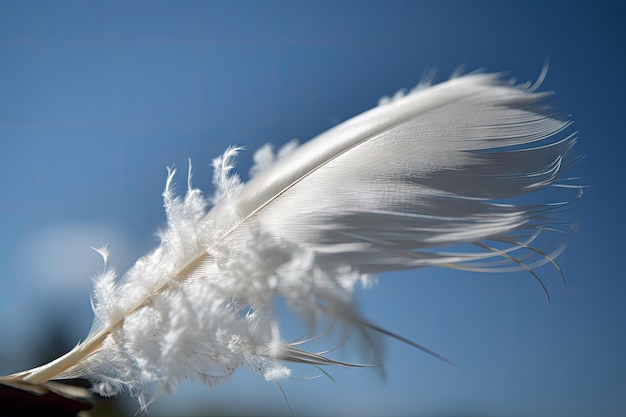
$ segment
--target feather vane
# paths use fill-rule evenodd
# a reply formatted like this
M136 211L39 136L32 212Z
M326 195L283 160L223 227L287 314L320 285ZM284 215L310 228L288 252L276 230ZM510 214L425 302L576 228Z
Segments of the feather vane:
M284 342L272 302L277 297L315 326L323 317L358 331L374 364L382 359L377 333L395 337L445 361L440 355L377 326L362 317L353 300L353 287L380 272L432 266L479 271L528 270L541 282L532 269L555 260L577 224L562 219L572 199L541 203L531 201L536 193L549 187L580 190L559 178L578 158L570 156L577 137L567 132L570 122L554 115L541 105L548 94L501 81L497 74L469 74L382 100L380 105L337 126L300 146L291 141L275 155L268 145L256 152L250 180L245 184L232 171L239 148L231 148L213 162L215 195L207 198L192 185L190 161L186 196L176 196L173 185L175 170L170 168L163 196L168 225L159 233L161 244L118 279L114 270L108 266L108 248L97 249L105 260L105 269L94 281L94 324L87 338L66 355L46 365L3 378L40 384L55 378L89 377L98 393L109 396L126 389L139 398L142 407L165 392L169 392L184 378L197 378L209 384L220 383L245 363L274 382L291 376L286 362L320 365L365 366L332 360L326 353L308 351L300 347L304 342Z

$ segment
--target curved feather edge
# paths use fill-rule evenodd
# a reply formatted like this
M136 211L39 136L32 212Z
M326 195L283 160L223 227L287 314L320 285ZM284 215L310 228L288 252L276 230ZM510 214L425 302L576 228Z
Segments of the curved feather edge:
M120 280L107 264L108 250L100 249L106 268L94 281L94 324L87 338L64 356L48 364L1 379L40 384L49 380L82 376L94 380L94 391L109 396L127 388L145 408L153 399L174 389L182 378L193 377L210 384L222 382L244 363L274 382L291 376L283 361L314 365L367 366L339 361L283 341L280 324L273 307L273 299L280 298L308 324L309 332L318 333L322 321L344 324L343 338L355 332L372 364L381 364L382 348L376 334L394 337L448 363L446 358L418 344L375 325L361 316L351 292L356 284L379 272L433 266L488 272L527 271L548 291L534 269L549 262L562 272L554 260L577 225L577 220L564 220L571 201L531 202L543 190L579 191L579 186L559 182L560 175L578 160L570 155L576 136L567 132L570 122L550 113L541 103L549 94L535 92L536 85L524 88L500 81L495 74L468 74L437 85L423 85L335 127L299 147L293 141L275 156L268 146L256 153L252 179L244 184L232 172L238 149L231 148L214 161L216 194L209 199L191 185L191 162L185 199L173 194L174 170L170 168L163 197L169 225L160 232L161 246L139 260Z

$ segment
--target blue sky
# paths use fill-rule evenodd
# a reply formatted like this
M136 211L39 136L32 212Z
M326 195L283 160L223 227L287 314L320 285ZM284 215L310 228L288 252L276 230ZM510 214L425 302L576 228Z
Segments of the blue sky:
M267 142L279 145L295 137L303 141L375 105L380 97L414 85L432 68L443 81L456 69L501 71L520 80L536 80L546 57L551 65L542 89L557 91L552 101L560 113L571 114L581 138L576 150L587 157L573 171L586 186L579 232L559 261L569 281L566 288L550 266L539 270L553 298L549 305L539 286L526 274L489 275L428 269L381 276L375 289L360 292L363 312L374 321L453 359L461 369L452 368L394 340L388 341L385 382L373 372L333 369L334 383L326 378L288 381L282 385L296 415L410 415L437 416L467 414L520 416L587 415L618 416L626 412L626 313L623 276L624 224L623 124L626 90L625 69L626 7L623 2L528 1L312 2L7 2L0 2L0 149L3 191L0 197L0 333L0 374L20 370L50 358L38 348L49 343L62 351L87 334L92 318L89 300L90 277L101 269L101 259L88 247L111 243L111 263L121 272L158 243L154 233L164 221L161 198L168 164L186 168L188 156L194 160L196 185L210 192L210 161L228 146L236 143L252 150ZM183 385L175 397L165 397L150 410L153 416L225 410L246 414L259 410L289 414L280 390L243 368L232 381L215 388ZM240 172L246 176L252 151L240 157ZM316 374L299 369L301 377Z

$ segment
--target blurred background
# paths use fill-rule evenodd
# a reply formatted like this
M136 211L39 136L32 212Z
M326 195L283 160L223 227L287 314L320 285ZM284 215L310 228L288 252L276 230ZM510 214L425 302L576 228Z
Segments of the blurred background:
M617 416L626 413L626 314L624 268L624 147L626 3L618 1L575 2L569 1L263 2L144 1L130 2L44 1L0 2L0 148L2 192L0 198L0 375L25 369L61 355L87 334L91 323L90 278L102 269L102 260L89 246L112 245L110 263L121 273L158 243L154 233L164 222L161 197L169 164L180 168L179 183L184 184L188 156L194 161L194 184L211 194L211 159L233 144L245 146L237 169L246 179L253 151L267 141L279 146L295 137L303 141L377 104L378 98L415 85L432 69L441 82L457 69L497 71L521 81L536 80L547 57L551 67L541 90L557 91L552 101L559 111L572 116L581 138L576 150L587 158L572 170L586 186L580 230L559 260L569 282L566 288L550 265L539 271L552 296L551 304L529 274L482 274L430 269L383 275L374 289L358 292L365 316L454 360L461 368L455 369L395 340L388 340L384 380L376 372L329 368L335 382L310 369L300 368L282 386L295 415L518 416ZM150 408L150 415L290 415L280 389L243 367L230 382L211 388L198 384L182 384L175 396L165 396ZM123 396L105 406L124 416L138 411L136 401Z

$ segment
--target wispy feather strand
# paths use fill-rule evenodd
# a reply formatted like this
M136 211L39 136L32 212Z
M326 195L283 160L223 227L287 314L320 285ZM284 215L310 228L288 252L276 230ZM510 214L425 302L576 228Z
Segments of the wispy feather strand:
M570 156L576 136L566 133L570 122L554 115L540 104L549 94L534 92L536 86L516 86L490 74L469 74L434 86L422 84L415 90L382 100L379 106L333 128L300 147L292 141L275 154L268 145L255 152L252 179L245 184L232 171L238 148L231 148L213 162L215 194L208 199L192 186L190 161L187 191L183 199L174 193L175 170L170 168L163 196L168 225L159 233L161 245L136 263L119 281L107 262L108 248L98 249L105 261L105 271L94 279L93 309L96 317L88 337L66 355L46 365L2 378L40 384L52 379L83 377L91 378L95 392L109 396L126 389L139 398L144 409L150 400L172 390L183 378L195 378L212 385L220 382L246 363L270 382L290 377L289 362L316 365L360 366L331 359L326 353L305 351L304 342L284 341L272 302L277 296L315 329L320 320L344 324L344 328L355 330L373 364L381 363L381 350L376 333L393 336L444 360L442 356L377 326L362 317L353 300L353 287L380 272L432 266L478 271L529 271L542 284L533 268L555 261L577 223L566 219L570 201L533 202L531 197L541 190L561 186L580 194L578 187L558 178L578 159Z

